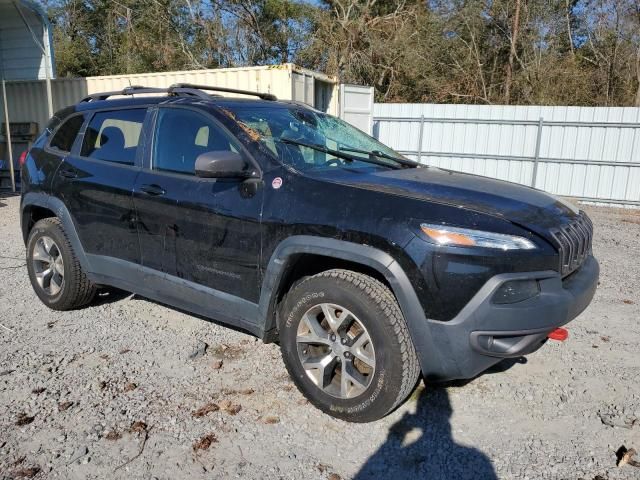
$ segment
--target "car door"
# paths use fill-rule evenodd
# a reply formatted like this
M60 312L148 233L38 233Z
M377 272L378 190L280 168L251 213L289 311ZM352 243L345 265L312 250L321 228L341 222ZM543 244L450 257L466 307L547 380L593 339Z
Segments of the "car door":
M140 170L142 155L142 131L147 109L138 107L99 111L86 115L85 126L76 139L71 153L67 155L57 172L52 191L57 192L69 210L84 249L91 259L92 269L98 271L104 266L104 262L114 258L136 263L140 262L140 252L135 221L132 195L135 179Z
M155 114L152 143L144 168L136 180L134 195L143 266L166 275L168 284L180 283L178 279L187 281L191 287L214 294L222 292L253 303L258 302L260 240L260 216L263 192L259 181L230 178L220 179L195 177L195 158L208 151L242 151L242 147L222 125L206 113L186 107L167 106L158 108Z

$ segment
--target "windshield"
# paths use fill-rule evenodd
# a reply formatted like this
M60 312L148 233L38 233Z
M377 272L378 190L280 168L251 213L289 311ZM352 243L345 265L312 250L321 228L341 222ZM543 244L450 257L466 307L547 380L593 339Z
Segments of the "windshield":
M282 161L300 170L305 170L336 168L356 168L361 169L400 168L415 165L411 161L342 120L326 114L298 106L286 107L280 105L260 107L225 107L226 113L232 116L244 127L259 135L260 141Z

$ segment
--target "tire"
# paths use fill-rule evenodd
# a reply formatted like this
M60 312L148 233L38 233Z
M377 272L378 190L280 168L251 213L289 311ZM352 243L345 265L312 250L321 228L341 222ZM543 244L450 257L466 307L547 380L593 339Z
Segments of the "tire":
M401 311L394 296L386 286L372 277L348 270L334 269L310 277L292 288L281 303L279 333L282 356L287 369L297 387L313 405L329 415L351 422L369 422L382 418L404 401L415 387L420 373L417 356Z
M81 307L91 302L96 294L96 287L87 277L83 271L59 219L53 217L40 220L34 225L29 234L26 253L28 274L34 291L43 303L51 309L64 311Z

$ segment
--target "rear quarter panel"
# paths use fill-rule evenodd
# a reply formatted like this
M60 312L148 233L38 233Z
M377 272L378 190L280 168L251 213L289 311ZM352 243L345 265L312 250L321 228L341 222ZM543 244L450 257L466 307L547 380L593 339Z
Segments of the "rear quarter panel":
M64 153L56 154L44 150L44 146L49 136L48 132L44 131L34 143L27 156L24 163L21 168L22 188L22 193L34 192L50 194L55 173L59 167L64 157Z

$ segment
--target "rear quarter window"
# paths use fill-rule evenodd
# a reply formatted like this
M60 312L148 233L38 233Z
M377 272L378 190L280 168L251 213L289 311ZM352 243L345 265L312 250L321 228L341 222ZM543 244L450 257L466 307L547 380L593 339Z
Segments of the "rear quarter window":
M50 146L64 152L70 152L76 137L78 134L84 122L84 115L75 115L64 122L56 132L52 138L50 144Z

